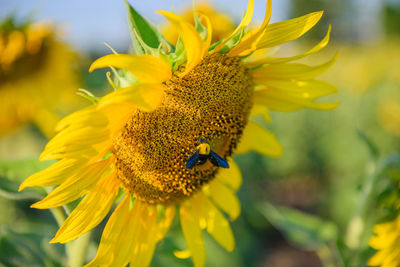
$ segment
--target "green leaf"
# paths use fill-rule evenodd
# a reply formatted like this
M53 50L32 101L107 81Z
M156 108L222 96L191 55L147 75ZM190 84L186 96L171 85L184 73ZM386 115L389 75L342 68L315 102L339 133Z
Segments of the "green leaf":
M0 234L0 258L1 262L0 266L8 266L12 267L17 266L49 266L47 267L65 266L65 255L63 255L62 245L49 244L50 236L45 236L41 233L18 233L4 227Z
M282 207L278 207L274 206L269 203L264 203L259 206L259 210L273 226L280 230L285 236L289 242L303 250L316 250L331 241L336 241L338 233L337 227L334 223L320 219L320 218L293 209Z
M359 129L357 129L357 134L359 138L367 147L371 157L375 159L377 159L379 155L379 152L377 147L373 141L362 131Z
M49 162L41 162L37 159L28 159L24 160L4 160L0 161L0 196L5 198L15 200L34 199L38 199L43 198L41 194L35 191L28 189L18 193L19 186L23 180L34 173L39 171L47 167L53 163L53 161Z
M37 200L42 198L42 195L37 192L33 191L34 190L27 189L21 192L18 192L19 185L20 184L13 181L0 177L0 197L12 200L24 200L33 199Z
M146 44L146 46L151 48L158 49L161 44L167 46L169 51L173 51L174 47L158 32L156 28L152 26L152 24L145 19L125 0L124 0L127 9L128 17L128 23L130 28L132 40L137 54L145 54L146 50L142 43Z
M41 162L36 158L34 159L10 160L0 160L0 176L16 182L22 182L26 178L34 173L39 171L53 164L56 161L49 161Z

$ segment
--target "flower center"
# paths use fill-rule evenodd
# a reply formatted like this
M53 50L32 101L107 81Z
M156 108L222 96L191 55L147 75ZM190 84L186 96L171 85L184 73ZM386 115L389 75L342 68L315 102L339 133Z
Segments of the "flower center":
M215 166L209 161L202 165L197 165L190 169L186 168L186 164L190 156L194 154L199 138L206 138L210 144L211 150L225 158L229 158L232 154L246 125L252 104L253 86L251 78L246 68L242 66L239 58L216 54L205 57L200 64L183 77L175 75L183 71L183 67L177 71L171 79L165 83L169 87L165 92L165 97L161 105L152 112L135 111L123 130L114 142L113 151L116 157L116 163L117 175L126 190L140 200L152 204L161 203L166 204L175 203L197 191L204 184L213 179L219 167Z
M27 35L19 31L15 31L8 35L0 35L0 39L3 38L4 46L3 55L0 55L0 85L11 81L15 81L19 79L28 77L41 70L41 67L47 59L48 53L48 38L44 37L39 37L34 40L30 40Z

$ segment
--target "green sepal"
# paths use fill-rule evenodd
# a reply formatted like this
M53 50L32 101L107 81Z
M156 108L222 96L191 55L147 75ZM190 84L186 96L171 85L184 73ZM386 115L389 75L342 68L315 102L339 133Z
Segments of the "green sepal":
M146 54L146 48L141 44L146 44L146 47L157 49L162 45L165 45L169 51L174 51L174 47L162 36L152 24L145 19L125 0L124 0L127 9L128 17L128 22L131 33L133 44L137 54Z
M184 64L186 60L186 56L185 47L182 40L179 35L177 42L175 50L175 52L168 55L170 61L172 65L172 70L174 71L178 69L178 67Z
M196 30L199 34L203 40L206 40L208 33L208 32L207 28L203 25L202 25L195 9L195 7L193 11L194 23L195 23L194 25Z
M222 43L223 40L220 40L214 43L209 46L208 51L211 51L212 50L217 46Z
M140 43L145 52L145 54L151 55L159 58L162 59L171 66L172 64L170 61L170 59L166 53L163 48L163 46L160 42L160 44L157 48L153 48L149 46L145 43L143 41L139 36L135 28L134 31L135 36L136 34L137 39Z
M77 95L81 96L89 101L93 104L95 104L99 102L100 98L95 96L89 91L85 89L81 88L79 88L76 93Z
M139 82L139 80L130 73L122 69L120 70L115 69L115 68L110 66L111 72L112 70L113 76L114 78L112 84L110 81L111 86L116 90L120 88L123 88Z
M245 29L242 29L234 36L220 49L219 53L222 54L228 53L231 49L238 45L241 41L241 40L245 34Z

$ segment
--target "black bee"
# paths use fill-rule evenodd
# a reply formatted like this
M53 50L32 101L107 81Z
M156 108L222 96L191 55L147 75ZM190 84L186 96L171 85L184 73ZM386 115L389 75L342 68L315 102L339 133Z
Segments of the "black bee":
M205 163L208 159L216 166L222 167L225 168L229 168L229 165L226 160L211 150L210 146L207 140L205 139L200 138L198 142L199 142L199 144L196 148L195 152L188 160L186 164L186 168L191 169L196 165L201 165Z

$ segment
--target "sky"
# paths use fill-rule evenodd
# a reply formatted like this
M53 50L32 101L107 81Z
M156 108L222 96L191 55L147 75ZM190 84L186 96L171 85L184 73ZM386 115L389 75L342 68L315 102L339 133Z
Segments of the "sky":
M126 18L126 12L123 0L70 0L66 1L54 0L0 0L0 19L11 13L15 13L20 19L26 16L33 15L34 20L46 20L54 22L61 28L64 35L65 40L70 43L78 50L85 52L92 50L101 51L109 50L104 46L103 42L107 43L117 50L125 49L130 41L129 30ZM165 21L161 15L154 12L159 9L170 10L172 7L175 12L181 11L183 7L191 7L193 0L128 0L143 16L156 25ZM247 1L243 0L209 0L209 2L216 6L219 10L232 15L235 20L239 21L247 5ZM273 5L272 22L287 19L287 4L289 0L274 0ZM255 0L256 5L254 17L255 22L263 20L265 9L265 0Z

